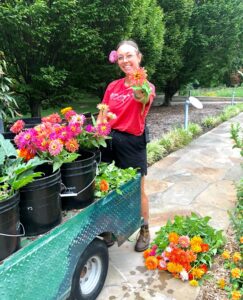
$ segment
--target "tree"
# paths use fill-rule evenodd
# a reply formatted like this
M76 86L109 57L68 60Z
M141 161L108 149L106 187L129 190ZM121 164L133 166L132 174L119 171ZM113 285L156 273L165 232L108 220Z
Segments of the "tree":
M177 75L183 65L183 58L184 60L183 51L184 45L191 36L191 30L189 26L189 22L192 14L194 4L192 0L177 0L173 1L167 0L159 0L158 3L162 8L164 12L165 20L165 33L164 46L160 60L156 67L156 71L154 76L154 80L159 89L164 91L165 95L165 105L168 105L172 97L177 90L179 86L176 86Z
M0 7L0 42L11 63L13 73L17 83L16 86L18 94L22 96L29 105L32 116L39 116L41 112L41 102L49 103L54 100L59 101L63 99L67 100L73 96L72 91L79 91L83 89L101 95L108 82L118 75L118 70L108 64L108 54L121 39L135 36L133 32L145 32L144 37L150 41L150 52L159 54L162 47L162 36L163 26L161 9L157 6L155 0L143 0L144 5L151 4L147 14L145 13L144 21L137 25L134 21L138 19L137 10L142 10L139 0L124 0L120 1L118 10L117 0L96 0L92 1L86 0L61 0L57 1L51 0L5 0ZM146 64L153 70L156 60L151 54L146 60ZM151 27L155 31L151 34L148 29ZM144 49L148 49L148 45L144 44ZM148 16L148 12L156 17Z
M155 77L165 94L166 105L169 104L174 94L183 86L195 80L199 81L201 86L205 86L216 85L223 80L225 72L234 68L242 62L243 24L243 4L241 0L217 0L219 1L207 0L202 1L197 0L192 8L188 1L183 1L184 5L182 9L186 9L184 28L181 35L175 35L180 31L176 28L183 28L178 23L183 14L181 10L176 14L177 10L173 8L174 2L160 1L160 5L164 9L166 18L166 29L165 44L159 68L156 72ZM181 7L177 1L176 3L177 8ZM173 18L175 15L180 17ZM169 8L172 8L171 14ZM166 2L169 7L165 6ZM176 42L178 46L176 49Z

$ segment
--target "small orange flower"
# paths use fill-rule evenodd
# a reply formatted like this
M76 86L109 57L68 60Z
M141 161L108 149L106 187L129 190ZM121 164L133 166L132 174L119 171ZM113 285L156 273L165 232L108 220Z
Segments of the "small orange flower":
M177 233L173 232L172 231L169 235L168 239L171 243L176 244L177 244L179 239L179 235Z
M217 283L220 289L224 289L224 288L226 284L224 279L222 278L220 279L219 279Z
M183 269L182 265L178 263L169 262L168 264L167 262L167 270L171 273L180 273Z
M231 295L231 299L234 300L240 300L241 298L241 292L239 291L232 291Z
M239 252L235 252L233 255L233 261L236 263L242 260L241 254Z
M241 276L241 270L239 268L235 268L231 270L231 274L233 278L240 278Z
M151 249L148 249L143 252L143 256L145 259L150 256Z
M204 273L207 273L208 269L207 265L206 264L202 264L198 267L204 271Z
M155 270L157 268L158 264L158 260L157 258L153 256L150 256L146 258L145 265L146 266L148 270Z
M109 190L109 183L104 179L103 178L100 182L100 190L103 192L105 192Z
M243 244L243 236L241 236L240 239L240 243Z
M204 243L202 244L201 245L202 252L207 252L209 249L209 245Z
M221 256L222 256L223 259L230 259L230 255L229 250L228 252L227 250L223 252Z
M198 281L193 279L194 280L189 281L189 283L192 287L193 286L197 287L199 285Z
M190 245L197 244L201 245L203 242L202 238L199 236L194 236L191 240L190 242L192 244Z
M194 270L193 268L191 272L193 276L193 278L200 279L201 279L204 274L204 270L203 270L200 268L194 268Z

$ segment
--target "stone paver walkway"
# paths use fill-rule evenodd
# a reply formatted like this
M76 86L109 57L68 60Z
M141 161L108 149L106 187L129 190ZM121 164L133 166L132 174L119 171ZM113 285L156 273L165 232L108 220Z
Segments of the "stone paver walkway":
M243 112L241 114L222 124L211 131L201 136L186 147L173 153L150 167L146 179L146 191L149 197L150 205L150 227L153 239L155 233L167 220L175 215L189 215L192 211L203 216L211 216L210 224L217 229L227 230L230 220L227 212L234 207L236 199L235 184L243 175L243 170L240 165L242 160L238 149L232 149L233 142L230 138L230 124L237 122L243 123ZM110 263L109 270L105 285L97 300L104 300L183 300L196 300L200 288L189 287L189 284L173 278L167 272L147 271L144 265L142 254L133 251L137 232L131 238L120 247L112 246L109 251L110 257Z

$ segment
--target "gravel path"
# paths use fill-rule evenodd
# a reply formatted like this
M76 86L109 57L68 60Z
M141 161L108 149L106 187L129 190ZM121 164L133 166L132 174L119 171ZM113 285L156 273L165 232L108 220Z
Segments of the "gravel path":
M160 106L152 106L149 113L147 117L147 124L149 128L150 134L150 140L158 139L162 138L163 134L169 131L175 127L184 126L184 104L177 104L168 107ZM224 107L230 105L223 103L224 104L218 103L214 104L204 104L202 109L197 109L191 106L189 108L189 122L201 124L203 118L220 114L223 111Z

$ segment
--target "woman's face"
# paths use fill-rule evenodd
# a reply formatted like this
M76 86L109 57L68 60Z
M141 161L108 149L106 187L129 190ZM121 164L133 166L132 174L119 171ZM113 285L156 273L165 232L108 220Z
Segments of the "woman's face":
M124 44L120 46L117 51L118 56L118 60L117 60L119 68L127 75L128 75L132 73L139 68L141 60L141 55L133 46L126 44Z

